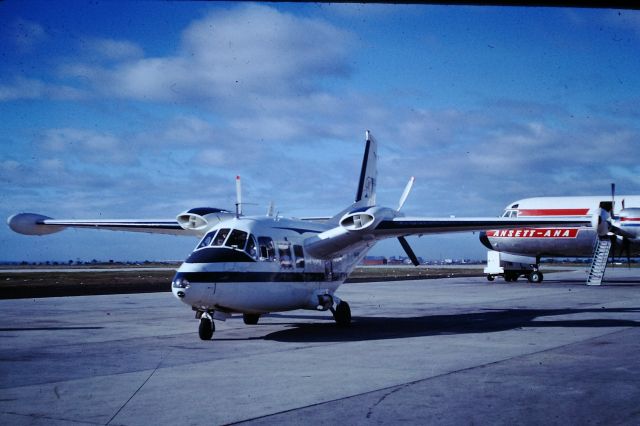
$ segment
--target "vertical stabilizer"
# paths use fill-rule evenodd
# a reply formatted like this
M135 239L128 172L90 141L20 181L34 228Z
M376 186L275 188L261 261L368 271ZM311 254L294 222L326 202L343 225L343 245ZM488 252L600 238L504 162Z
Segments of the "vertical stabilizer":
M355 203L361 206L371 206L375 205L377 177L377 144L371 132L367 130L366 133L366 144L356 196Z

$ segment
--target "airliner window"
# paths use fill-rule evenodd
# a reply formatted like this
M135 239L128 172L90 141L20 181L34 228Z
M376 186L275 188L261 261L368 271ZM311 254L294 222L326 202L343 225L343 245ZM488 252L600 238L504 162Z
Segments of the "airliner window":
M505 211L502 216L503 217L505 218L510 217L510 213L509 211Z
M275 250L272 239L268 237L258 237L258 240L260 252L260 260L265 261L273 261L275 256Z
M224 229L220 229L214 240L213 245L216 246L222 246L226 238L229 233L230 229L226 228L222 228Z
M293 246L295 258L295 264L296 268L304 268L305 264L303 250L302 246L298 245Z
M217 231L213 231L208 233L207 233L200 243L197 247L196 249L197 249L208 246L211 242L213 239L216 232Z
M278 246L279 255L280 263L281 267L286 268L292 268L292 262L291 251L290 247L288 243L279 243Z
M238 249L243 250L246 242L248 233L240 230L235 229L231 233L225 244L226 246Z
M245 250L253 259L257 258L257 252L255 239L253 235L249 235L247 245Z

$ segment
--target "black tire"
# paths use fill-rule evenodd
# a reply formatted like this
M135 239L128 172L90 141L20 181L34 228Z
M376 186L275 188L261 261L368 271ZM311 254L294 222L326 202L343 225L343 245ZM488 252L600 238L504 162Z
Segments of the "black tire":
M341 301L337 306L334 313L334 319L339 327L346 327L350 325L351 321L351 313L350 308L347 302Z
M243 316L243 320L246 325L254 325L258 324L260 316L259 314L254 314L244 313Z
M495 277L491 275L487 275L487 280L490 281L494 281L495 279Z
M199 336L201 340L211 340L212 337L215 330L215 326L212 320L208 318L201 318L199 326Z
M539 283L542 281L543 277L541 273L537 271L532 271L527 277L529 282L534 283Z

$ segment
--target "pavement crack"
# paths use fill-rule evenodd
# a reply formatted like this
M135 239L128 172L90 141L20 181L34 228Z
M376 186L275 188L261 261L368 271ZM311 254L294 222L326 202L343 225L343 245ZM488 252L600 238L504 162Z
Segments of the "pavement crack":
M118 415L129 403L138 393L149 381L159 369L164 361L168 356L174 349L170 349L159 361L157 365L146 379L127 400L114 414L105 425L109 425Z
M366 415L366 419L370 419L373 413L377 406L383 402L386 398L395 393L409 386L409 384L405 384L400 386L399 386L394 389L387 392L381 397L371 406L370 406Z

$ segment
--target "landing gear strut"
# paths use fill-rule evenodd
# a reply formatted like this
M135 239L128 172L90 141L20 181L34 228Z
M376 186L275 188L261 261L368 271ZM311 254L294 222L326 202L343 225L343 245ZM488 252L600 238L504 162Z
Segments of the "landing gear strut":
M335 309L331 308L332 314L333 312L334 319L339 327L346 327L350 325L351 321L351 312L348 303L344 301L340 301Z
M199 330L199 336L201 340L210 340L212 337L215 330L215 325L211 318L208 314L203 314L200 319Z

